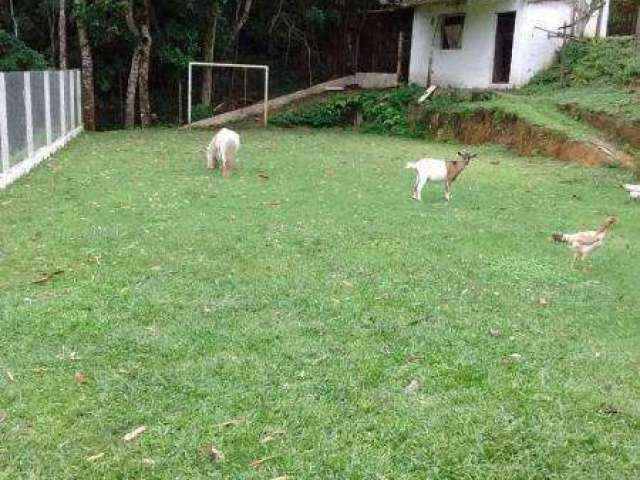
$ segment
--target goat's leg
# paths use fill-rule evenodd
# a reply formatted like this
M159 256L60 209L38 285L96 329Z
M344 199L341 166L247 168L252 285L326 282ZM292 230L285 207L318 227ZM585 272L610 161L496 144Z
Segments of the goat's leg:
M426 177L418 176L417 183L415 191L414 199L421 201L421 192L427 182L428 179Z
M445 191L445 198L448 203L450 200L451 195L450 192L450 186L449 182L445 181L444 185Z
M412 198L416 200L418 199L418 193L419 179L419 175L416 171L416 177L413 188L412 194Z
M213 149L207 149L207 167L210 169L214 169L216 168L217 152Z

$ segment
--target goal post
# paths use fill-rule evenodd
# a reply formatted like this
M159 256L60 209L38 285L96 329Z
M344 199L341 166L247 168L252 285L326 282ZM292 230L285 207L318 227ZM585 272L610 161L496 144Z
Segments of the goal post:
M247 70L264 70L264 125L268 126L268 113L269 91L269 66L265 65L243 64L208 62L189 62L188 75L188 110L187 114L188 118L188 125L191 125L192 121L192 114L193 74L193 67L222 68L233 68Z

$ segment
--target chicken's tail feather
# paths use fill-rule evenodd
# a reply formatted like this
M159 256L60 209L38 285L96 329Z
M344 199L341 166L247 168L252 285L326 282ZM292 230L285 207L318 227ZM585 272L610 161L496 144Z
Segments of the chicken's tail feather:
M560 233L553 233L552 235L552 239L557 242L566 242L564 234Z

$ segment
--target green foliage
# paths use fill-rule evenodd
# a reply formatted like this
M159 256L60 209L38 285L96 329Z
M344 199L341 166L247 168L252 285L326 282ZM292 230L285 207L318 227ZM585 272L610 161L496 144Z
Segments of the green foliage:
M191 117L193 122L207 118L213 117L213 112L211 106L205 104L199 103L192 105L192 110Z
M567 85L575 86L596 85L616 85L625 86L637 81L640 76L640 56L634 39L629 37L624 38L588 39L575 40L568 43L564 50ZM556 85L560 82L561 71L559 63L540 73L533 78L528 89L533 90Z
M358 112L362 114L363 125L364 131L402 135L412 135L408 121L408 106L415 101L423 90L413 85L391 90L373 91L364 91L338 95L323 101L304 106L298 109L283 112L273 117L272 122L277 125L291 125L317 127L331 127L348 125L352 123L354 114Z
M0 71L44 70L48 67L45 57L36 51L30 48L21 41L15 38L4 30L0 29Z

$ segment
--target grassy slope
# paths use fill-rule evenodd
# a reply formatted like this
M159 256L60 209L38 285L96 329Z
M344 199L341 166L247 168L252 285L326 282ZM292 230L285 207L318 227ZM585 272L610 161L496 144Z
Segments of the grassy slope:
M0 411L7 415L0 427L0 478L276 478L462 478L638 478L640 471L640 341L638 281L640 268L640 208L627 202L618 184L628 178L619 170L588 170L539 159L519 159L493 147L482 147L481 158L456 183L452 204L444 203L440 187L427 187L422 205L408 200L412 174L400 168L409 157L451 155L459 146L328 131L243 131L242 169L229 182L202 169L208 132L153 130L85 135L41 169L0 194ZM594 259L592 272L570 270L570 252L548 240L551 231L594 226L607 214L617 214L621 221L609 243ZM212 464L195 453L206 442L214 442L227 456L222 464ZM141 439L125 446L121 436L141 423L149 428ZM41 271L66 270L47 285L31 284ZM89 374L89 383L77 386L72 378L79 369ZM416 378L424 387L409 395L402 389ZM273 456L260 471L248 465L256 459ZM215 426L232 418L246 419L234 428ZM101 453L105 456L91 463L85 458ZM501 330L500 338L488 334L490 328ZM258 171L268 172L270 180L258 178Z
M640 103L636 94L627 89L620 88L572 87L563 89L559 88L551 88L526 90L521 92L500 94L495 99L476 105L487 107L497 107L509 113L513 113L535 125L549 128L563 133L570 138L589 139L597 139L602 136L602 132L561 112L558 107L563 104L574 103L590 111L607 113L614 116L621 116L630 120L640 120Z

